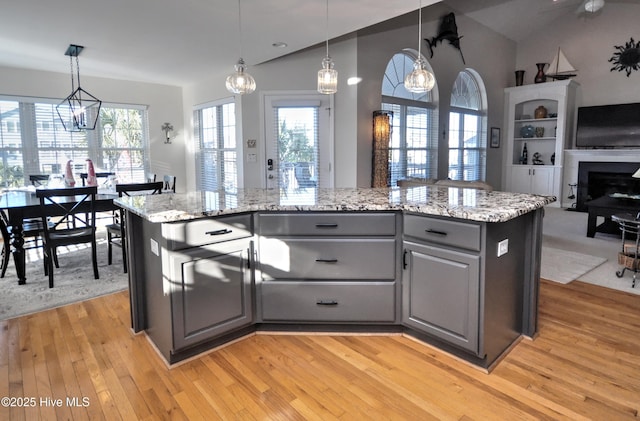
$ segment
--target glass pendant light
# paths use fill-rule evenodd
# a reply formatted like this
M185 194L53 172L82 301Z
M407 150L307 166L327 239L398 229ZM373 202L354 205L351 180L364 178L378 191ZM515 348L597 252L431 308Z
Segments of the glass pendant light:
M239 95L248 94L254 92L256 88L256 83L254 79L250 74L246 72L246 66L242 57L241 57L235 66L235 72L229 75L226 80L226 87L228 91L234 94L241 94ZM242 54L242 40L241 15L240 0L238 0L238 12L240 52L240 57Z
M422 21L421 14L422 8L420 0L419 9L419 35L418 56L414 63L412 72L405 77L404 84L405 88L410 92L415 93L424 93L429 91L435 86L435 79L432 73L425 69L425 61L422 57L421 52L421 44L422 40L421 29Z
M322 69L318 71L317 89L319 93L326 94L333 94L337 92L337 83L338 73L334 68L334 63L329 55L329 46L328 19L329 11L328 0L326 0L326 52L326 56L322 61Z

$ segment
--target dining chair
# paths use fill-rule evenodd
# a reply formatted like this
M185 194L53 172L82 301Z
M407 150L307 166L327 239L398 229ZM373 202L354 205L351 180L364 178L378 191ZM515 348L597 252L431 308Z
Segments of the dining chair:
M49 174L31 174L30 176L29 174L29 179L32 185L36 187L41 187L46 185L49 179Z
M109 180L108 180L110 176L114 176L117 174L114 172L96 172L96 179L105 179L97 184L101 186L106 184ZM88 173L80 173L81 183L82 181L82 186L85 186L87 181L88 175Z
M147 173L147 174L146 178L147 182L155 182L157 177L158 176L154 173Z
M0 251L0 277L4 279L11 255L11 228L6 214L2 211L0 211L0 232L3 243L2 248ZM30 238L33 245L23 248L28 249L42 247L41 241L43 234L43 228L40 220L30 220L22 224L23 232L23 238ZM58 266L57 255L54 254L54 262L57 268Z
M54 261L57 247L90 243L92 250L92 260L95 279L99 279L97 259L96 229L95 220L96 213L94 204L97 192L97 186L37 190L36 195L39 199L40 203L42 223L44 227L44 243L45 271L49 278L49 289L54 286ZM50 223L46 223L50 218Z
M163 179L164 185L163 189L166 191L171 191L171 192L175 193L176 176L168 175L164 175Z
M124 218L124 211L121 209L114 213L114 220L112 224L106 225L108 248L108 264L112 265L112 256L113 250L112 246L119 246L122 250L122 257L124 273L127 273L126 246L126 240ZM116 191L119 197L140 195L157 194L161 194L163 189L164 184L161 180L156 182L138 183L116 184Z

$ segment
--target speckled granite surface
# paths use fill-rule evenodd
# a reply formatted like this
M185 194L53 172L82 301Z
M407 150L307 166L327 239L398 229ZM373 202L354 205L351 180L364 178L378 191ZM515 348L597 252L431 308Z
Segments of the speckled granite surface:
M281 194L278 190L258 189L240 189L236 192L196 191L185 193L127 197L119 198L115 200L118 205L154 223L171 222L201 218L205 216L212 216L253 211L384 211L395 210L451 217L486 222L503 222L542 207L556 200L554 196L545 196L481 190L428 186L405 188L323 189L307 188L293 194Z

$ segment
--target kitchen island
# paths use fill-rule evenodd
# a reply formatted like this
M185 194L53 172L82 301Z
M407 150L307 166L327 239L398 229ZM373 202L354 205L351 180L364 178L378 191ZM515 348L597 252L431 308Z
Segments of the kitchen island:
M522 336L533 337L537 330L537 302L540 265L543 207L554 201L554 197L447 187L421 186L406 188L370 189L302 189L295 194L281 194L278 190L248 189L233 191L206 191L120 198L115 201L125 211L133 331L144 331L169 364L253 333L283 331L306 332L402 333L429 343L487 369Z

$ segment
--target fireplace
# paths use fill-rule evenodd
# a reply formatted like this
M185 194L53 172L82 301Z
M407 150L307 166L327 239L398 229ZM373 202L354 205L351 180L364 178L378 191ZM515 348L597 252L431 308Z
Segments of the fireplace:
M588 211L585 202L605 195L609 195L614 193L640 195L640 179L636 179L631 177L634 172L640 168L640 163L634 162L590 162L580 161L578 168L578 179L576 209L578 211Z

